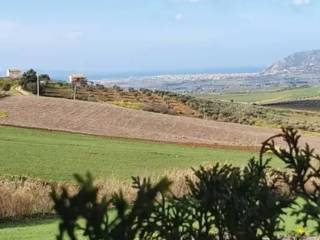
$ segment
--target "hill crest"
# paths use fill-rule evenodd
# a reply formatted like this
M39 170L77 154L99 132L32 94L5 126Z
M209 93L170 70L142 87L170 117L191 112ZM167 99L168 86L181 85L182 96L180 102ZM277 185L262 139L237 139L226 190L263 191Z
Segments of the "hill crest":
M320 50L311 50L309 51L305 51L297 52L291 55L290 55L266 68L263 72L264 75L270 75L293 74L307 74L320 73Z

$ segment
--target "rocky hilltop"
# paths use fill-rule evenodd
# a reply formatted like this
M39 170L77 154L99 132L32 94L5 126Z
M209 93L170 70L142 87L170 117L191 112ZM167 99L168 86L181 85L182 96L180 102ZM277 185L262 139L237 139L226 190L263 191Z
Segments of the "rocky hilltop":
M262 74L267 75L272 75L295 74L311 74L320 73L320 50L312 50L310 51L298 52L291 55L277 62L266 69L264 70Z

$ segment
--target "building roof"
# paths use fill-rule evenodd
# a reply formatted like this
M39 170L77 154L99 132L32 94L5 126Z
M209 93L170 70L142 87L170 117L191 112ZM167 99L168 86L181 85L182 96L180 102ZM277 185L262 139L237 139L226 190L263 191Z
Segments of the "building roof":
M8 68L7 70L11 72L21 72L21 70L16 68Z
M68 77L77 78L85 78L85 75L81 74L72 74Z

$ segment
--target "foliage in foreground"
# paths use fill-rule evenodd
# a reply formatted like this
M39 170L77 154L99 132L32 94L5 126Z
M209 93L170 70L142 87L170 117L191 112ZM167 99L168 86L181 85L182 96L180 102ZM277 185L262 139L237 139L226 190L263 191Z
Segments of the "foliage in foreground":
M251 159L245 168L241 168L230 165L221 165L217 164L209 168L202 167L198 170L194 170L195 179L186 178L189 189L188 193L179 197L170 192L170 183L166 177L154 185L147 179L133 178L133 187L138 190L136 198L131 205L121 193L115 194L109 199L98 200L98 190L93 184L92 176L88 175L86 179L76 176L81 188L76 195L71 195L65 190L60 194L54 191L52 195L55 205L55 209L61 218L60 231L57 239L62 239L65 232L72 240L77 239L76 233L80 232L90 240L103 239L121 240L142 239L210 239L254 240L264 238L277 239L276 235L281 229L280 225L285 208L292 207L297 197L305 199L304 207L294 213L300 216L299 221L306 225L310 218L318 223L315 232L320 233L319 209L319 189L320 157L307 145L303 148L298 147L300 137L294 129L284 129L282 134L272 137L263 143L259 160ZM273 170L269 164L271 159L265 157L267 152L272 152L284 162L286 167L284 171ZM278 138L282 139L287 146L279 149L276 144ZM115 212L115 217L111 217L110 212ZM84 220L84 224L79 224L80 219Z

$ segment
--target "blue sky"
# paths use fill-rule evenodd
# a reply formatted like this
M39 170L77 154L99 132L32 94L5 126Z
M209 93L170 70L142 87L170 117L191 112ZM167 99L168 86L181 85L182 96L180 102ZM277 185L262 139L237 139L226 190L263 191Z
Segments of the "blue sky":
M33 67L37 69L115 72L175 71L250 67L268 65L276 60L296 51L320 48L320 0L90 0L30 0L26 1L11 0L0 2L0 69L12 66L23 68Z

